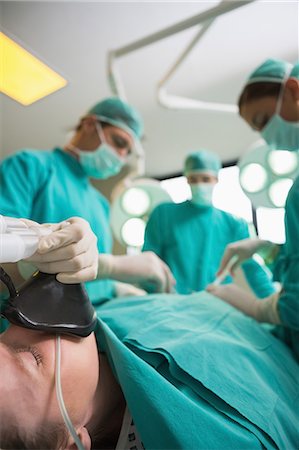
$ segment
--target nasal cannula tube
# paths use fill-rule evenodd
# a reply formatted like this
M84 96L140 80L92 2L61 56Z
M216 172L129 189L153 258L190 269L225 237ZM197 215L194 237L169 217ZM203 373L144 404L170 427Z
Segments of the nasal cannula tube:
M65 405L62 392L61 381L61 350L60 335L56 335L56 356L55 375L55 379L56 393L59 406L63 419L68 430L72 436L78 449L79 450L85 450L83 445L71 421L67 411Z

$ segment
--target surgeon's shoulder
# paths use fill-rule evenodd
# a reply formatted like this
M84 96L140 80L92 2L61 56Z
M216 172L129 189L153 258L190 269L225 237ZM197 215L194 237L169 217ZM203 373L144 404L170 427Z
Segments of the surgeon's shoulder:
M34 168L42 165L45 169L51 162L51 157L52 151L48 150L23 149L22 149L7 157L2 163L8 164L28 166Z
M166 203L162 203L155 207L151 214L152 217L156 217L160 216L169 215L175 211L177 209L178 205L172 202L164 202Z
M216 214L224 221L233 229L238 228L243 228L247 229L248 228L248 224L247 223L243 218L239 217L238 216L228 212L218 209L215 208Z

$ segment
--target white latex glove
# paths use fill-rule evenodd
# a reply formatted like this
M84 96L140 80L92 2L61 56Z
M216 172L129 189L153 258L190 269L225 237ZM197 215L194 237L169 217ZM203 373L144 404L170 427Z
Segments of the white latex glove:
M154 253L149 251L136 255L125 255L117 256L105 254L100 254L99 259L98 278L101 279L109 278L121 281L135 284L139 284L147 290L155 292L171 292L175 282L175 280L168 266Z
M143 296L147 294L148 293L144 290L139 288L131 284L125 283L123 283L119 281L115 282L115 289L116 295L117 297L134 296Z
M98 260L97 239L86 220L78 217L73 217L57 224L43 224L42 227L50 227L52 233L46 236L40 238L38 248L35 254L25 260L30 262L41 271L47 273L57 274L57 280L63 283L69 284L82 282L95 279L97 275L98 265ZM24 220L29 225L36 226L35 222Z
M212 294L230 304L247 315L260 322L276 324L280 324L280 319L277 305L280 293L276 292L263 299L257 299L255 296L236 285L232 283L218 286L211 284L207 286L206 290Z
M248 259L252 257L253 254L264 248L269 248L269 250L276 245L268 241L257 238L248 238L228 244L223 255L218 271L216 275L219 276L225 269L231 259L235 254L238 258L237 261L231 266L230 271L232 275L233 275L236 268L243 262Z

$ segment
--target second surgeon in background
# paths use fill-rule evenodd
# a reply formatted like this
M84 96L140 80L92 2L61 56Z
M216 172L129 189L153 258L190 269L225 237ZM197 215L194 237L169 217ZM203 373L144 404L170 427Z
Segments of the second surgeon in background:
M185 160L184 173L190 186L192 194L192 199L178 204L170 203L161 204L152 212L146 228L143 250L150 250L156 253L171 269L177 281L176 288L178 293L185 294L202 290L215 279L217 270L226 245L232 242L250 237L247 222L212 206L212 196L214 188L218 180L218 174L221 167L221 162L217 155L207 150L201 150L189 154ZM242 268L249 284L258 297L266 297L274 292L274 287L268 275L256 261L251 259L243 263ZM232 282L231 277L227 277L226 282Z

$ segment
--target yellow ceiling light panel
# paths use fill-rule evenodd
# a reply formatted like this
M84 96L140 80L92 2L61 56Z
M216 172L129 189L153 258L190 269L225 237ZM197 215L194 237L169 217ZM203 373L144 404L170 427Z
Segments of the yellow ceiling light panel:
M60 89L66 85L67 81L41 61L8 37L4 33L0 32L1 69L0 84L0 91L17 101L23 105L29 105L38 100Z

